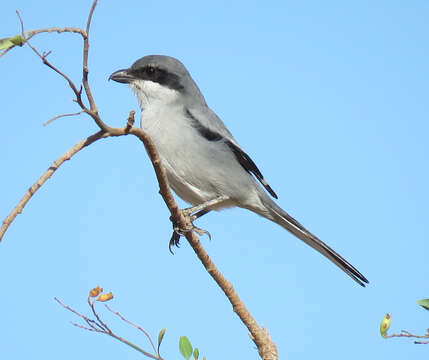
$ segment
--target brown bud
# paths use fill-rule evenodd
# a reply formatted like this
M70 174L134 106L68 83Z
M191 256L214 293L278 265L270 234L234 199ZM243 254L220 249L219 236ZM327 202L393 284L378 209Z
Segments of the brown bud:
M112 292L108 292L110 293L106 293L99 295L97 299L96 300L96 301L100 301L103 302L108 301L112 299L114 297Z
M94 297L98 296L103 290L101 287L97 286L97 287L92 289L89 293L89 297L93 298Z
M382 320L380 326L380 333L382 337L386 337L387 336L387 332L390 326L391 321L391 317L390 314L386 314L384 318Z

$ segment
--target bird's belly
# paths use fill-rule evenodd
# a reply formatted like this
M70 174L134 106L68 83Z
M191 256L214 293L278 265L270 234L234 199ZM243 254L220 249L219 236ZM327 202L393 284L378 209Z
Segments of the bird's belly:
M177 112L173 114L157 114L156 121L148 122L142 117L142 128L147 132L154 142L166 171L169 184L176 194L185 201L193 205L197 205L224 195L229 199L218 206L218 208L243 205L250 199L257 196L257 192L253 178L244 170L228 147L221 141L210 141L200 136L185 117L177 116Z
M214 163L209 160L207 156L201 153L201 149L191 143L187 142L182 144L182 146L174 150L169 147L165 150L161 145L160 150L160 155L167 174L168 180L171 187L180 198L193 205L199 204L225 194L220 190L218 178L219 178L219 167Z
M176 194L185 201L193 205L199 204L212 199L218 195L214 186L210 185L212 175L206 170L210 168L209 160L206 155L201 153L205 145L198 143L199 139L185 117L177 116L177 112L169 113L160 112L154 113L146 111L142 118L142 129L148 133L155 145L167 174L169 184Z

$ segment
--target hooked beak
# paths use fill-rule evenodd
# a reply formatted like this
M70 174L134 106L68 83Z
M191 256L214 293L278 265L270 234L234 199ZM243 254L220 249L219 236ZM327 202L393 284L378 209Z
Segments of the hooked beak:
M109 76L109 80L113 80L120 83L124 83L128 84L134 80L135 80L134 76L130 75L129 70L130 69L122 69L113 73Z

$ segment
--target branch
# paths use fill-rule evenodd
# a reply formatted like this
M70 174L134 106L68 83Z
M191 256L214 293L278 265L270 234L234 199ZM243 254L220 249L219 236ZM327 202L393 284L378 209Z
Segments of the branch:
M211 277L213 278L225 294L232 305L234 311L249 330L251 339L253 340L258 349L260 357L264 360L274 360L278 359L278 355L276 345L271 339L268 332L265 328L259 326L256 321L247 309L242 301L234 289L232 284L225 278L215 265L203 247L198 237L193 233L187 232L185 236L189 243ZM177 216L180 226L184 225L184 218L180 211L175 211L173 216Z
M97 4L97 0L94 1L91 7L87 22L86 31L74 28L51 28L35 30L32 35L26 38L25 35L24 24L20 14L17 10L17 14L21 25L21 35L25 42L42 61L44 65L48 66L66 80L74 93L76 98L75 100L82 110L84 112L91 116L99 128L103 131L109 133L116 133L115 129L110 127L100 119L88 82L88 71L89 73L88 64L89 42L88 32L89 31L93 13ZM40 33L45 32L59 31L66 32L79 33L82 37L84 41L83 52L83 76L82 81L89 103L89 110L84 104L81 97L82 91L82 85L78 91L77 87L70 78L51 63L47 59L49 52L45 54L41 54L28 40L33 36Z
M82 111L78 111L80 112L64 114L58 115L50 119L44 123L42 124L45 126L49 125L49 124L58 119L64 117L76 116L81 114L84 112Z
M148 339L155 353L157 353L157 349L156 349L152 339L148 333L141 327L139 325L135 324L127 319L122 315L120 313L113 310L106 304L105 305L106 309L108 310L117 316L123 321L132 326L136 328L144 334Z
M71 27L65 27L61 28L57 27L53 27L49 28L45 28L33 30L25 31L23 37L23 41L24 43L36 35L42 33L51 33L55 32L59 34L64 33L75 33L79 34L83 37L87 36L86 35L85 31L79 28ZM9 47L0 53L0 57L4 56L5 54L14 48L19 45L14 45Z
M5 233L18 214L21 213L28 202L35 193L55 172L64 162L68 160L78 152L87 146L91 144L100 139L110 136L102 131L99 131L76 144L52 163L52 164L44 174L29 188L21 199L8 216L3 220L2 225L0 229L0 243Z
M419 339L428 339L429 337L429 329L427 329L427 333L424 335L417 335L413 334L408 331L402 329L400 334L398 334L386 335L385 338L403 337ZM414 341L415 344L429 344L429 341Z
M87 323L89 327L83 326L83 325L72 322L72 325L85 330L103 334L105 334L118 340L136 350L142 354L152 359L158 360L162 360L162 358L156 350L154 346L152 340L148 334L147 335L154 350L154 354L149 353L133 343L117 335L107 327L107 325L101 319L100 315L96 311L94 305L99 300L96 300L91 303L88 297L88 303L96 319L91 319L84 315L78 312L69 306L63 303L57 298L55 296L54 300L64 308L69 311L73 313ZM141 328L135 325L123 317L121 316L119 317L125 322L133 325L142 330Z
M52 27L50 28L45 28L33 30L30 30L25 32L25 40L29 40L30 39L36 35L42 33L51 33L55 32L59 34L64 33L75 33L80 34L85 39L86 35L85 31L79 28L71 27L65 27L61 28L57 27Z
M90 89L88 81L88 71L89 73L88 64L89 42L89 32L93 14L98 0L94 0L89 13L87 21L86 30L86 37L84 37L83 58L83 77L82 81L90 106L91 111L98 116L97 112L97 108Z
M81 98L81 90L77 90L76 86L71 79L57 68L50 63L47 59L47 57L50 53L41 54L35 47L33 47L29 41L28 42L29 38L25 38L25 33L23 20L19 12L15 11L18 17L21 25L21 35L25 40L25 42L31 49L42 61L42 62L53 70L66 80L73 91L76 97L76 101L85 113L89 111L84 105ZM86 36L85 34L84 38L85 40Z

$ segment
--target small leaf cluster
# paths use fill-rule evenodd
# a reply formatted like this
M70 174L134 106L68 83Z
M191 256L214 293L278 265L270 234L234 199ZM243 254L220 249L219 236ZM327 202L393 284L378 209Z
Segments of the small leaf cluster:
M384 338L403 337L419 339L425 339L429 338L429 329L427 329L427 333L423 335L415 335L410 332L405 330L401 330L400 334L395 334L389 335L388 332L391 322L391 314L386 314L382 320L380 324L380 335ZM424 308L424 309L429 311L429 299L422 299L417 301L417 304ZM414 341L415 344L429 344L429 341L424 341L418 340L420 341Z
M192 360L198 360L199 356L199 352L198 348L193 348L189 340L186 336L181 336L179 340L179 350L182 355L186 360L190 360L192 355L193 356ZM206 356L205 358L204 356L202 360L206 360Z

